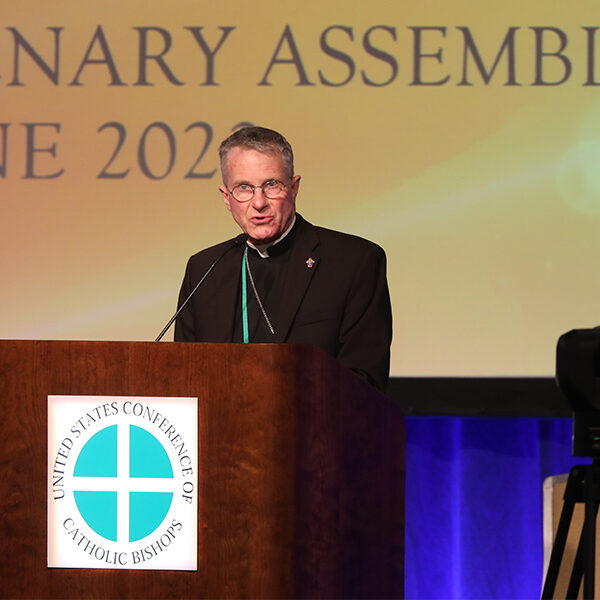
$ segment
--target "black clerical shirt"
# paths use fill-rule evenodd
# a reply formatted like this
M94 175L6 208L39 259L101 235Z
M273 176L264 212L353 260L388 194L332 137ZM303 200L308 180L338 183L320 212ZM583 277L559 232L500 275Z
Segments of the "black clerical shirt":
M269 257L264 259L254 248L248 246L248 267L246 275L247 304L248 318L249 341L255 343L272 343L274 337L262 312L251 282L250 275L252 276L259 298L275 332L277 331L278 318L280 303L286 283L287 269L291 254L291 249L296 231L295 224L290 231L281 241L267 249ZM236 316L234 325L233 342L239 343L243 341L242 311L242 288L241 283L242 265L240 260L240 274L236 306Z

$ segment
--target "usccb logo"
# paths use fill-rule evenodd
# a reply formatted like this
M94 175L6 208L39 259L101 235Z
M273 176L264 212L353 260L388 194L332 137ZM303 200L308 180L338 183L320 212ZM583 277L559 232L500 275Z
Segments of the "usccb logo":
M197 427L197 398L49 396L48 404L48 567L196 570L197 566L197 514L198 492L197 459L198 440Z

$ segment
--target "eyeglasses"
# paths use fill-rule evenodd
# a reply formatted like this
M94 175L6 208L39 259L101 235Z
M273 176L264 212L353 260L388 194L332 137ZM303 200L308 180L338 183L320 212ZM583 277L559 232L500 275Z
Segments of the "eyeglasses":
M277 199L282 197L285 193L286 184L278 180L272 179L260 185L255 186L245 183L237 185L231 190L227 188L229 192L237 201L242 203L250 201L253 197L256 189L260 188L264 196L269 199Z

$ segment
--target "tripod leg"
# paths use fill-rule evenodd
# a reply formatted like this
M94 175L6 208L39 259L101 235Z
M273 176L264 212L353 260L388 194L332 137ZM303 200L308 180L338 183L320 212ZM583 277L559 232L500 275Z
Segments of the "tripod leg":
M577 598L582 578L584 582L584 599L588 599L593 600L594 596L595 580L595 558L596 524L598 509L598 502L591 501L587 501L585 505L585 518L570 579L566 597L569 598Z
M585 558L584 581L584 598L594 600L595 576L595 553L596 531L596 520L598 509L598 503L588 499L585 505L584 537L585 541Z
M584 580L584 598L593 600L595 584L595 556L596 524L599 502L594 497L595 492L591 484L592 475L588 469L586 478L584 475L585 499L585 516L567 592L567 598L577 598L582 580Z
M562 510L548 568L541 598L544 600L551 600L553 597L566 544L570 523L574 508L574 503L565 501Z
M563 556L575 503L583 501L582 492L582 486L584 469L579 466L575 466L570 471L565 490L564 497L563 506L553 546L550 560L541 596L542 600L552 600L557 582L561 563ZM579 575L577 590L581 579L581 575ZM577 559L575 562L574 569L577 564Z
M576 599L578 596L581 583L583 576L584 567L583 560L585 543L584 542L584 529L582 529L572 569L566 596L567 599Z
M552 548L552 552L546 575L546 579L542 593L542 600L552 600L556 588L556 584L560 567L567 543L567 539L575 505L575 501L571 500L567 500L568 495L567 491L571 482L571 477L572 473L570 473L565 492L565 498L558 523L558 527Z

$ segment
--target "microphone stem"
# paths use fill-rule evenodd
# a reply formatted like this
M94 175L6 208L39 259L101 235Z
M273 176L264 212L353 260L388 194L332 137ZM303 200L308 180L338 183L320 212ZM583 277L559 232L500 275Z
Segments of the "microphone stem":
M206 272L188 296L162 330L155 340L155 342L160 342L165 334L200 286L216 265L229 251L243 243L245 239L240 239L244 236L239 236L234 241L233 245L231 246L212 263Z

